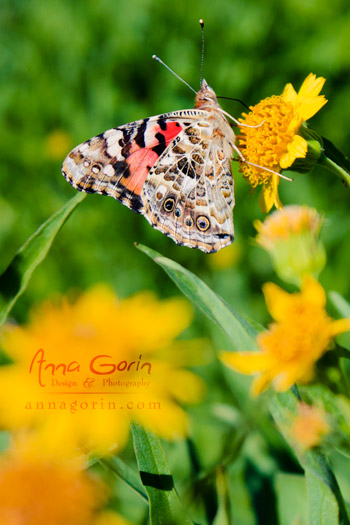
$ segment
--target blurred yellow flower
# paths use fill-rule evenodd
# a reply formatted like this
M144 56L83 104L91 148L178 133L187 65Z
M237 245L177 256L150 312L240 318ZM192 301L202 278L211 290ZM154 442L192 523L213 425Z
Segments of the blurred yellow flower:
M222 270L230 268L238 263L241 257L242 253L242 249L238 242L236 242L228 246L225 250L221 250L212 254L208 255L207 259L209 266L215 270Z
M277 391L282 392L288 390L296 381L307 382L312 379L314 363L328 350L333 337L341 333L350 330L350 319L332 320L325 311L326 297L323 287L311 276L304 278L301 292L290 294L286 292L273 283L264 284L263 290L267 306L272 316L276 322L270 325L268 330L257 335L257 342L260 352L223 352L221 357L224 363L239 372L246 374L260 374L252 383L252 395L258 395L272 383Z
M299 285L303 276L307 274L311 274L317 277L326 263L326 255L323 245L319 239L319 235L322 219L315 209L304 206L291 205L272 213L264 222L256 221L254 225L258 232L256 240L270 255L275 269L281 279Z
M73 144L71 136L66 132L62 130L56 129L49 133L46 138L46 142L45 147L47 155L49 158L55 161L60 160L66 155L68 151L72 148Z
M100 509L107 499L106 488L91 477L74 462L58 462L41 456L40 451L26 450L14 448L3 455L0 459L0 525L98 525L97 517Z
M319 95L325 81L323 77L317 78L314 74L310 74L304 81L298 93L294 89L291 83L286 85L282 95L269 97L261 101L256 106L251 106L249 114L243 113L243 118L239 120L244 124L257 127L241 127L238 146L247 161L257 165L265 167L278 173L292 165L297 158L305 158L308 150L308 143L299 133L302 124L318 112L327 101L323 95ZM278 209L282 207L278 194L279 176L240 161L240 169L247 180L254 188L258 185L263 185L260 195L260 206L263 212L268 212L274 204Z
M272 249L277 241L283 240L287 240L292 236L296 234L302 234L307 231L318 235L322 222L322 220L316 209L305 206L291 205L276 211L266 218L265 222L255 221L254 225L258 233L256 239L257 243L267 250Z
M94 525L133 525L129 521L115 513L116 512L108 511L104 511L97 516L93 524Z
M123 447L128 436L130 420L136 420L164 438L173 439L184 436L187 431L188 417L178 403L197 402L201 397L203 390L202 381L175 359L162 358L177 350L174 338L188 326L192 318L192 310L184 299L159 300L150 292L140 293L128 299L119 300L108 286L99 285L84 293L73 304L65 298L58 304L46 303L32 312L28 325L23 327L6 325L2 333L2 347L14 363L0 367L0 422L3 427L15 429L27 426L35 429L43 447L62 454L71 454L77 447L103 454ZM192 343L197 349L199 343L180 341L191 352Z
M308 405L305 403L300 403L298 407L298 413L293 422L290 429L290 434L295 441L302 452L319 445L323 437L331 430L325 419L325 415L323 411L317 407Z

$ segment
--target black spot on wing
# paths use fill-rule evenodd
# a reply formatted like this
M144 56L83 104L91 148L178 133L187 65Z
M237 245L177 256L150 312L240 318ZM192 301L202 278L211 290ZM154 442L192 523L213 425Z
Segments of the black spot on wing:
M130 172L128 163L125 161L121 161L117 160L113 165L113 167L115 171L115 175L122 175L126 178L130 176Z
M144 136L149 118L145 118L147 119L144 119L140 125L139 125L137 133L134 140L140 148L144 148L145 146Z
M157 122L161 130L165 131L167 128L167 123L165 118L159 117L158 121Z
M162 133L157 133L154 137L158 140L158 144L151 149L159 156L163 153L167 146L166 144L165 137Z
M130 142L133 130L133 129L122 127L123 128L118 128L122 131L123 135L123 139L119 139L119 143L122 147L122 151L121 152L123 157L126 158L129 156L129 152L131 147L131 143Z
M118 194L117 200L121 202L126 205L135 212L140 214L143 210L143 203L140 195L137 194L131 191L124 187L119 195Z
M225 239L230 238L233 242L233 236L229 234L223 233L217 233L219 234L214 234L214 236L220 239Z

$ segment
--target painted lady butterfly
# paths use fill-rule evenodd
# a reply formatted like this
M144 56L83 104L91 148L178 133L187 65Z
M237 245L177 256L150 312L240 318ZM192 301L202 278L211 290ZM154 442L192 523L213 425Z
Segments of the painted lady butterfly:
M231 162L235 148L235 135L218 102L215 93L203 79L201 87L196 96L194 109L176 111L144 119L109 130L79 145L70 152L63 163L62 172L68 182L80 191L110 195L134 211L145 216L153 228L158 229L178 244L212 253L232 243L234 236L233 218L234 196L234 183L231 168Z

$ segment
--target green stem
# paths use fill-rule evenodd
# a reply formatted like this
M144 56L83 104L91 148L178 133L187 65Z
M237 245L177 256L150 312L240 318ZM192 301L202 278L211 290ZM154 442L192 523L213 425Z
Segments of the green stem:
M350 175L348 172L333 161L324 155L322 155L319 160L318 163L322 165L325 168L334 173L343 180L343 181L347 187L350 187Z

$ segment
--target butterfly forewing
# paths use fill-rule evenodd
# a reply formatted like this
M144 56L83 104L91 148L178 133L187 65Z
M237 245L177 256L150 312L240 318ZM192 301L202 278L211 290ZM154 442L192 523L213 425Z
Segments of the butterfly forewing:
M189 125L188 121L180 123L178 119L178 113L183 114L187 112L175 112L171 114L161 115L138 121L117 128L113 128L83 143L72 150L63 163L62 170L65 177L76 189L90 193L98 193L112 196L130 208L139 213L143 213L143 205L140 195L142 187L150 169L157 161L174 137L181 132L182 126ZM189 110L189 114L194 112Z

